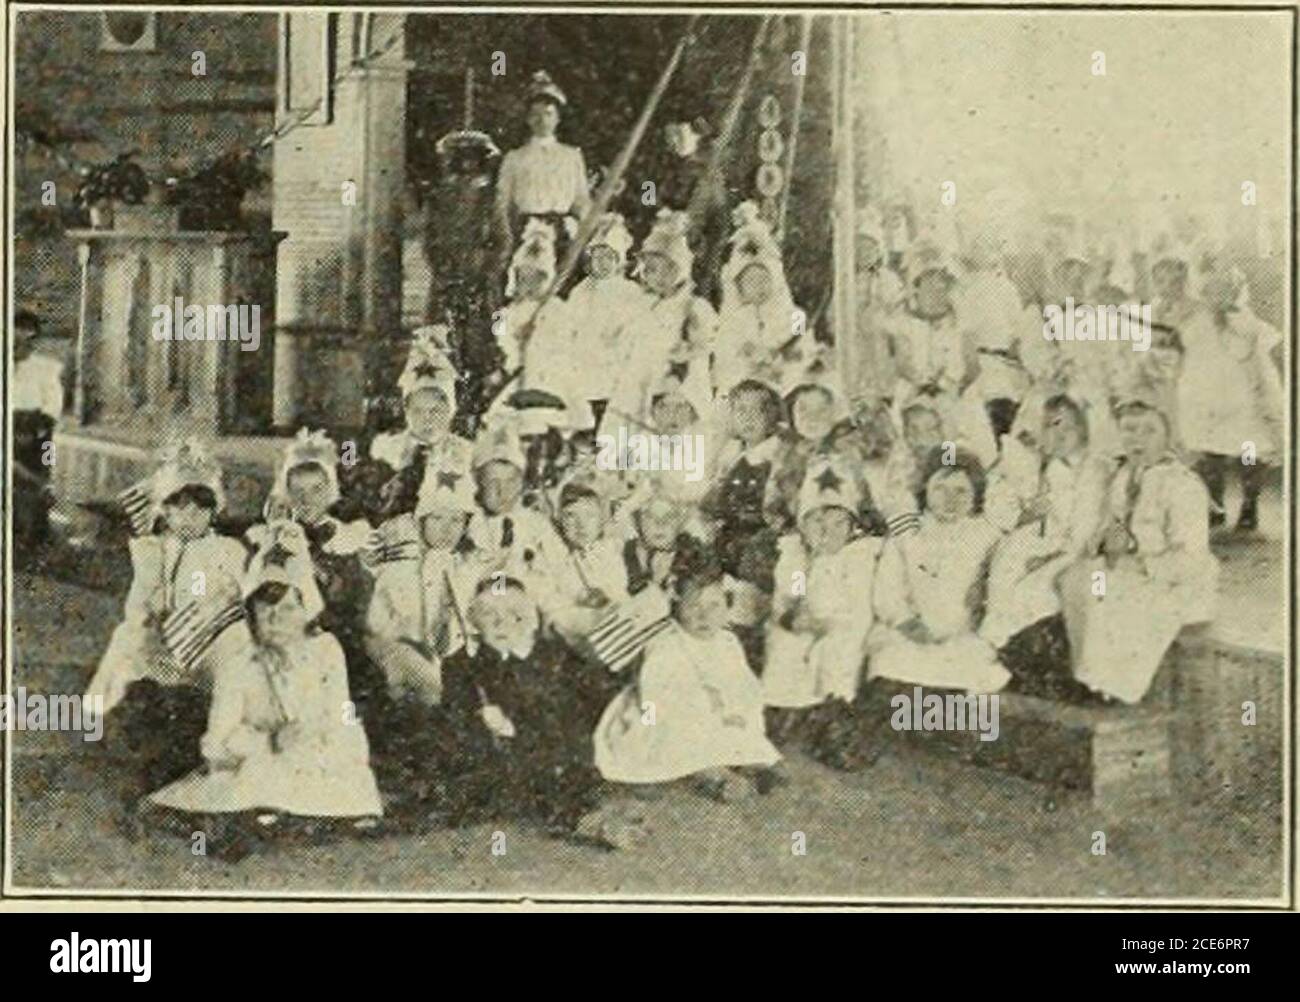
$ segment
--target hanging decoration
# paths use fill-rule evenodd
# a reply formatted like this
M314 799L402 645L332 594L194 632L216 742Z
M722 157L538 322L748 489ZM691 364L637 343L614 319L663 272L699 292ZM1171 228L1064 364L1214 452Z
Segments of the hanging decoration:
M786 183L785 173L780 164L785 142L779 130L782 118L780 103L774 94L769 93L761 100L758 111L758 123L763 127L758 139L758 150L760 162L755 178L755 188L759 198L760 215L772 228L777 224L780 208L779 197Z

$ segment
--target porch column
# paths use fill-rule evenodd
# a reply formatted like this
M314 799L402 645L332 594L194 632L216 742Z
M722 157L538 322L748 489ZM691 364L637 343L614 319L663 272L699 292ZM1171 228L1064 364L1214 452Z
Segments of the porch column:
M404 31L405 15L375 14L367 32L372 51L383 50L362 64L345 71L339 85L340 105L350 109L354 158L353 179L357 185L357 205L349 216L345 265L345 324L359 329L365 337L392 337L400 333L402 293L402 229L406 160L405 139L407 75L411 64L405 58Z

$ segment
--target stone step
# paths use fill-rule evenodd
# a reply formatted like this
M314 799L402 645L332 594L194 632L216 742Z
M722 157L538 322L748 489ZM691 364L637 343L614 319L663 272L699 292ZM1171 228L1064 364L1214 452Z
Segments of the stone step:
M1146 699L1140 705L1078 706L1011 692L999 697L999 739L982 742L975 731L910 732L910 737L934 753L957 755L974 764L995 768L1056 787L1086 791L1099 806L1121 806L1172 796L1195 798L1224 795L1281 796L1285 672L1281 652L1235 644L1202 629L1187 630L1171 648ZM1253 703L1255 724L1243 723L1243 703Z

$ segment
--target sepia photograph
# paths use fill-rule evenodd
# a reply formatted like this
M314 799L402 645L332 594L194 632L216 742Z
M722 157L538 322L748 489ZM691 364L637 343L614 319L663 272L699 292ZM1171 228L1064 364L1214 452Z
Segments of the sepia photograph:
M1296 10L1273 7L663 5L7 5L3 676L3 898L26 901L662 904L814 907L1293 908Z

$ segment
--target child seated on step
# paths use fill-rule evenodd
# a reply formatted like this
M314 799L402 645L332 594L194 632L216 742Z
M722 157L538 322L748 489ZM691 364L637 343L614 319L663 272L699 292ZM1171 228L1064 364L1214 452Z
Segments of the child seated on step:
M441 699L440 667L442 659L465 643L460 621L478 569L466 531L476 509L469 474L429 467L426 471L414 512L391 519L379 528L380 545L367 563L376 583L367 614L366 650L383 671L392 698L410 698L427 705L436 705Z
M377 496L370 499L370 505L381 519L411 512L427 467L468 473L472 444L451 431L456 404L456 372L447 353L446 340L449 335L446 326L434 325L417 331L398 385L403 401L404 426L394 431L378 434L371 443L368 479L374 482Z
M470 644L449 657L443 664L443 705L452 746L439 770L443 778L442 814L452 826L515 819L539 822L555 835L592 839L617 848L635 842L636 828L600 805L601 781L593 763L592 729L610 694L606 672L579 657L564 641L541 630L537 606L520 581L510 578L486 578L479 584L470 605L469 620L475 635Z
M478 577L511 576L531 585L533 578L562 555L563 545L548 517L524 505L524 478L526 462L517 431L503 416L481 433L475 444L472 467L478 510L469 527L469 535L478 564Z
M261 838L285 826L286 816L322 824L336 818L359 822L361 831L374 826L382 812L364 729L351 713L344 654L336 639L312 625L325 606L316 587L304 537L291 526L285 526L268 546L254 555L245 584L244 604L254 643L218 666L214 674L213 697L201 746L206 767L151 794L148 805L200 821L179 825L187 838L193 830L205 831L218 842L212 854L223 859L238 858ZM204 818L217 815L214 825Z
M981 464L974 455L959 449L953 452L941 446L930 453L920 474L919 525L914 534L891 538L882 551L875 581L873 606L876 620L868 640L869 676L908 686L917 685L979 693L999 692L1010 676L997 661L993 647L975 633L982 614L984 582L991 550L1002 535L981 516L985 479Z
M595 732L595 763L606 780L627 784L656 784L689 777L707 794L729 801L771 788L780 754L765 735L761 685L748 668L740 643L727 628L728 606L721 567L707 550L682 553L673 576L672 627L649 641L639 673L607 707Z
M856 695L866 656L866 640L872 625L871 605L875 573L883 539L862 534L857 516L859 502L851 474L825 459L810 467L797 499L798 531L780 538L771 615L767 624L766 658L762 679L765 706L797 710L815 706L830 698L852 703Z
M1001 662L1013 673L1017 690L1055 698L1069 698L1075 685L1070 679L1069 649L1061 614L1058 580L1063 571L1083 556L1103 505L1107 472L1105 459L1092 454L1084 405L1063 394L1048 399L1042 409L1043 425L1032 450L1011 435L1004 439L1002 457L990 473L987 510L991 521L1009 534L995 548L989 571L987 608L979 634L998 650Z
M338 639L347 659L350 688L363 716L368 704L383 697L383 676L365 653L366 616L374 583L362 564L362 554L375 538L370 523L341 496L338 477L338 446L323 432L304 429L285 448L273 486L265 506L266 521L250 527L245 538L256 549L264 549L286 521L299 527L307 542L309 554L325 606L318 625Z
M199 442L192 440L164 452L155 473L132 490L139 511L136 523L148 533L129 540L133 576L122 615L83 698L103 700L101 712L110 714L104 748L127 759L120 794L125 805L197 765L212 669L235 655L249 641L246 631L228 613L237 608L247 552L238 540L215 533L212 517L224 507L221 470ZM208 642L201 641L208 627L217 630Z
M587 636L615 605L627 597L626 580L622 557L623 540L608 532L608 504L599 492L600 481L594 477L578 476L566 483L559 492L556 526L564 547L557 553L551 554L552 560L545 573L546 586L538 596L544 621L569 643L580 646Z
M1075 678L1104 699L1136 704L1145 696L1168 649L1183 627L1213 619L1220 564L1209 548L1208 496L1202 480L1174 453L1173 401L1157 387L1141 386L1131 390L1115 409L1123 455L1112 467L1098 528L1086 545L1086 555L1062 573L1059 585Z

